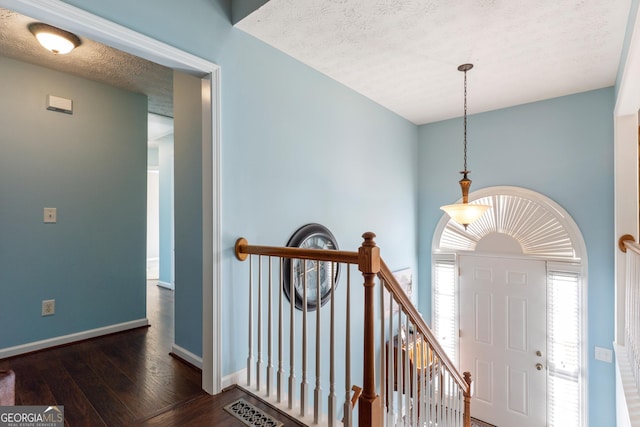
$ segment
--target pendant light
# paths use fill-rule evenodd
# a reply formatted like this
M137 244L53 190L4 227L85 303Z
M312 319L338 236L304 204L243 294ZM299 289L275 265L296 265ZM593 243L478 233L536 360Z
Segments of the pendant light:
M459 182L462 192L462 203L447 205L441 207L454 221L464 226L466 231L468 225L479 219L490 206L489 205L473 204L468 204L468 195L470 186L472 181L468 177L470 172L467 168L467 72L473 68L473 64L463 64L458 67L459 71L464 72L464 163L464 170L460 172L464 176Z

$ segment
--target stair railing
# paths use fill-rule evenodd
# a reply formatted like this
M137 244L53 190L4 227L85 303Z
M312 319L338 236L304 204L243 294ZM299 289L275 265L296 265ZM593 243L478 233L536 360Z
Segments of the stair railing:
M249 245L245 238L238 239L235 248L236 257L242 261L249 259L249 288L247 386L253 388L282 409L312 424L335 425L341 420L345 426L354 426L352 389L359 389L351 380L352 356L362 361L362 389L356 403L359 426L408 425L433 425L452 427L470 427L471 378L469 373L460 374L390 270L380 257L380 250L374 242L375 233L365 233L363 243L357 252ZM331 272L338 268L346 269L346 283L339 290L332 286L328 310L319 307L310 315L304 300L300 311L283 300L283 261L296 259L311 263L331 263ZM336 361L344 368L344 394L338 407L335 376L337 370ZM344 322L344 342L336 342L336 320ZM352 284L352 271L357 268L363 276L363 287ZM310 363L315 366L315 388L312 397L309 392ZM329 394L322 392L322 385L329 383ZM312 340L308 339L310 325L315 329ZM321 371L328 363L329 373ZM325 400L327 404L327 413L322 410ZM357 302L362 301L362 309L358 310ZM328 322L329 334L323 332ZM308 404L313 400L313 414ZM315 353L308 352L311 343ZM277 334L272 332L277 322ZM274 355L274 340L278 350ZM262 343L267 339L266 351ZM293 297L293 287L289 294Z
M640 390L640 245L636 243L633 236L629 235L623 235L618 242L618 246L621 251L625 253L626 274L625 281L625 294L624 298L625 302L624 337L624 346L627 351L628 363L635 382L636 390Z

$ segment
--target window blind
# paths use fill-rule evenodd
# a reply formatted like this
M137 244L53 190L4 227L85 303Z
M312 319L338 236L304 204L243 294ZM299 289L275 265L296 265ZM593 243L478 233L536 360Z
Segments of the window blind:
M580 300L580 276L578 272L549 270L547 291L548 295L548 392L548 426L569 427L582 425L581 420L581 341L582 333Z
M434 332L440 343L447 355L457 366L458 362L458 323L457 300L455 284L455 264L454 260L437 260L434 265L434 270L433 274L434 278L433 284L434 308Z

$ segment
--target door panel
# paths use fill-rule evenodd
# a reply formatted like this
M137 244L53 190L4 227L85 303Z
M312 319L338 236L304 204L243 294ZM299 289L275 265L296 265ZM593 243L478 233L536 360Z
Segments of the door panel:
M474 309L475 317L475 338L476 342L491 345L493 342L492 332L493 334L493 326L492 315L493 311L492 296L490 293L484 293L480 292L475 295L475 305Z
M471 369L475 392L471 407L472 416L500 427L541 427L546 425L546 368L542 359L536 355L536 350L546 354L546 266L544 261L473 256L461 256L460 261L460 358L462 371ZM536 369L536 363L543 363L543 370Z
M527 344L527 303L526 299L515 297L507 297L507 321L505 325L507 332L508 341L507 342L507 350L525 352Z

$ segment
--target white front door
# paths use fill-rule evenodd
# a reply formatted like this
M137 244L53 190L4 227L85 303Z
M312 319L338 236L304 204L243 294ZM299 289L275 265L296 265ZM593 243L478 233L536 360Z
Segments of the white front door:
M544 261L509 258L500 258L477 256L461 256L459 260L460 272L460 366L462 371L470 371L475 385L471 408L471 416L500 427L546 427L546 266Z

